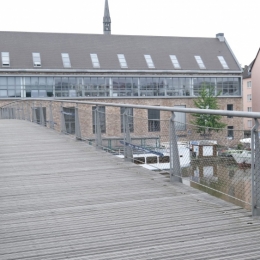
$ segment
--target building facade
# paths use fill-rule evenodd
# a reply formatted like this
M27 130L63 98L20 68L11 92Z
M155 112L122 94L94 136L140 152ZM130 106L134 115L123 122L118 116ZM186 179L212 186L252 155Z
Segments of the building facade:
M152 105L193 107L193 99L199 95L199 90L204 86L212 86L219 95L220 110L243 110L242 99L242 70L223 34L221 33L212 38L172 37L152 36L111 35L111 21L107 0L106 0L104 18L103 17L104 35L89 34L41 33L17 32L0 32L0 50L1 54L0 81L0 106L4 101L19 98L77 98L90 99L109 102L125 102ZM239 121L233 123L233 119L228 119L229 130L243 128Z
M259 101L260 93L260 48L254 60L250 69L252 80L252 111L255 112L260 112L260 105Z
M252 87L251 68L253 61L249 66L245 66L243 73L243 111L252 112ZM252 120L253 119L245 118L242 120L244 121L243 126L244 124L245 137L250 137L251 135L251 131L253 123Z

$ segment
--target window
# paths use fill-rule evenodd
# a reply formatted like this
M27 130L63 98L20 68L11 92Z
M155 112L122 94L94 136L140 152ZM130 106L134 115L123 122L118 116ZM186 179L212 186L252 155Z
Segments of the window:
M206 69L206 68L200 56L194 56L201 70L202 69Z
M248 112L252 112L252 107L249 107L247 108Z
M233 126L228 126L228 130L227 134L228 138L233 139L234 137L234 130L233 132L234 128Z
M218 56L218 58L221 64L224 69L229 69L229 68L223 56Z
M68 53L62 53L61 56L62 54L62 59L64 68L71 68L71 65L69 55Z
M65 130L67 134L75 134L75 107L63 107L63 113L65 124L66 129Z
M155 68L153 61L150 55L144 55L148 68Z
M41 67L41 62L40 53L32 53L33 61L33 66L36 67Z
M150 109L148 109L148 131L151 132L155 132L160 131L160 110Z
M99 111L100 125L101 129L101 133L106 133L106 121L105 106L100 106L98 107ZM92 118L93 130L93 134L97 133L96 132L96 107L92 107Z
M100 65L99 60L97 54L90 54L92 62L94 68L100 68Z
M251 128L252 126L252 120L248 120L247 123L248 128Z
M181 68L177 58L175 55L170 55L171 60L175 69L180 69Z
M5 67L9 67L10 65L10 61L9 52L3 52L1 53L2 57L2 66Z
M251 81L248 81L247 84L247 88L251 88L252 86Z
M127 63L125 59L125 58L124 54L117 54L120 64L121 68L128 68Z
M227 110L229 111L233 111L233 104L227 104ZM233 116L227 116L227 118L233 118Z
M252 96L253 95L249 94L247 96L247 101L251 101L252 100Z
M129 112L129 118L128 116L129 128L130 132L134 132L133 114L133 108L127 108ZM125 132L124 131L124 118L123 114L124 114L126 109L125 107L121 107L120 109L121 125L121 133Z

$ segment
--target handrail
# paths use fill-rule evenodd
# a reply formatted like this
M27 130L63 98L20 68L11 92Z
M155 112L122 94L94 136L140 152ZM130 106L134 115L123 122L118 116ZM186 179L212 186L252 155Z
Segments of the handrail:
M153 106L141 105L131 104L113 103L99 102L85 101L81 101L76 98L72 99L61 99L53 98L37 99L32 98L28 99L21 99L2 106L3 107L7 106L15 102L28 101L52 101L66 103L85 104L92 105L118 107L134 108L141 109L151 109L164 111L189 113L218 115L225 116L241 117L248 118L253 118L255 119L260 118L260 113L258 112L233 111L221 110L206 109L188 108L169 107L163 106Z

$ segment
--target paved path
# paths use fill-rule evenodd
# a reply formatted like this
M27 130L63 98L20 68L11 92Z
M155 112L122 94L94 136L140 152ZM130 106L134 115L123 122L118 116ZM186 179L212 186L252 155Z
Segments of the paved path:
M183 259L187 260L198 259L260 259L260 222L250 218L250 212L179 183L171 184L168 178L141 168L131 163L127 163L107 153L98 151L84 143L29 122L12 120L0 120L0 260L28 260L109 260Z

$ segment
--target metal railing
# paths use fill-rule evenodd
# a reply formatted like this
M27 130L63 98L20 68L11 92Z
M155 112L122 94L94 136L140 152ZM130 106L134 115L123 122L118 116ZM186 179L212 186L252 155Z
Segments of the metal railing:
M260 157L259 124L260 113L236 111L230 111L173 107L152 106L82 101L76 100L38 99L27 99L10 103L0 108L0 119L17 119L30 121L57 131L63 134L69 134L80 140L84 140L91 144L126 160L131 161L143 167L169 176L170 180L186 183L193 187L205 190L212 194L231 201L242 203L245 208L252 209L252 216L260 216ZM198 126L182 122L177 122L175 116L182 112L183 118L188 117L188 123L192 118L191 114L212 115L221 115L224 123L231 119L236 128L223 129L205 128L205 131L198 133ZM251 138L244 139L244 132L236 126L242 126L242 118L251 118L255 123L251 131ZM149 110L160 111L158 118L149 118Z

